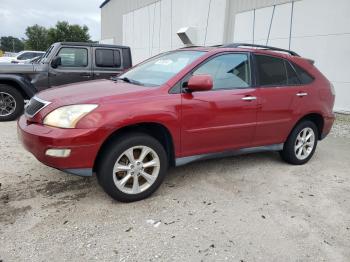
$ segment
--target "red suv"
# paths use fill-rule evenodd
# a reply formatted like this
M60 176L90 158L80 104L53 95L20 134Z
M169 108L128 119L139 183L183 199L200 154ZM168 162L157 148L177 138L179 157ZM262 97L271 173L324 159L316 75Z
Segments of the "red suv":
M306 163L313 155L318 141L328 135L334 120L333 107L335 96L333 86L317 69L310 60L300 57L294 52L273 47L244 44L231 44L218 47L191 47L164 53L145 61L112 80L99 80L69 85L42 92L31 99L18 123L19 136L26 148L35 155L38 160L49 166L77 175L90 176L96 173L99 182L106 192L116 200L128 202L143 199L151 194L160 186L169 166L179 166L193 161L235 154L271 150L279 152L282 158L289 163L298 165Z

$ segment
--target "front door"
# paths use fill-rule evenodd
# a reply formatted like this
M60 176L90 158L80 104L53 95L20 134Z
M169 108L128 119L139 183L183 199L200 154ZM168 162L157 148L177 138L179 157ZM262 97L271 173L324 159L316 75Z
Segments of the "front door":
M182 123L181 132L182 156L186 156L237 149L250 146L254 135L256 124L257 96L257 90L251 86L251 76L249 55L245 53L225 53L209 59L192 72L192 75L203 74L211 75L213 79L213 89L209 91L186 93L182 93Z
M53 68L50 64L49 69L49 86L57 86L72 83L90 80L92 77L90 47L76 46L78 47L66 46L62 46L56 55L57 56L61 57L61 64L57 68Z

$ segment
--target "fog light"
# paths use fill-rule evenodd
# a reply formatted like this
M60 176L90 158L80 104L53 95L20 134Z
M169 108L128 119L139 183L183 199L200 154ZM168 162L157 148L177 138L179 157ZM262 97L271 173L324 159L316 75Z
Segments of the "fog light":
M54 157L58 157L63 158L68 157L70 155L71 151L70 149L48 149L45 154L48 156Z

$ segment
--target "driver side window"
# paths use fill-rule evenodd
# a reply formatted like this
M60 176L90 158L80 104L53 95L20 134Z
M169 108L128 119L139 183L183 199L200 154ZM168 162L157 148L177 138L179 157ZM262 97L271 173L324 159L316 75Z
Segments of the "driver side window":
M242 53L233 54L231 53L218 56L210 60L201 66L193 72L193 75L197 75L206 74L211 75L213 79L213 90L224 89L230 89L250 87L251 83L249 58L247 54L240 54Z
M65 47L62 47L57 55L61 57L61 66L64 67L86 67L88 64L88 52L86 48Z

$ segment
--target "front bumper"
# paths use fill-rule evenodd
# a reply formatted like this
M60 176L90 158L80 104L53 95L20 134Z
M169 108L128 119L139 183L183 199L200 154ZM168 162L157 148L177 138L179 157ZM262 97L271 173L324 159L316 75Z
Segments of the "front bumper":
M33 154L38 160L48 166L68 172L73 174L85 176L92 176L92 169L99 149L103 140L101 133L98 129L66 129L50 127L35 123L28 123L25 117L23 115L18 121L18 135L19 139L27 150ZM69 156L65 157L57 157L49 156L45 154L48 149L71 149Z

